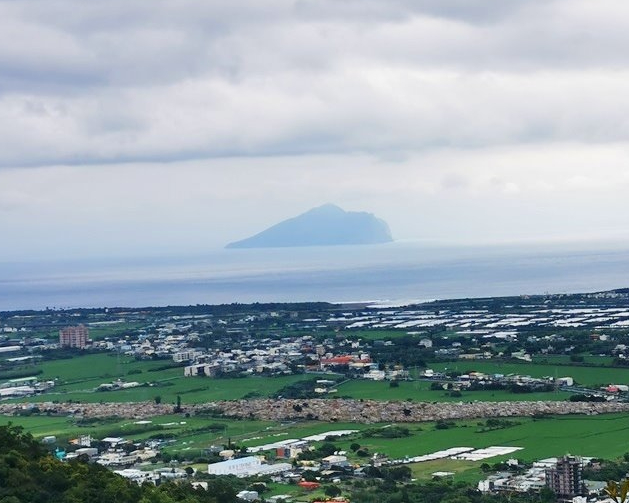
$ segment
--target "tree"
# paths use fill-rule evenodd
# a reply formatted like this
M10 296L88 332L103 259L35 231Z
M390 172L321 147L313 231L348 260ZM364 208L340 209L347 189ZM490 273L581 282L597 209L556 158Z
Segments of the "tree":
M343 492L337 486L331 485L326 487L324 491L325 495L329 497L335 497L339 496Z
M540 491L539 495L541 503L552 503L556 500L556 496L554 492L549 488L545 485Z
M412 473L411 469L407 466L400 466L398 467L390 468L387 472L387 478L397 481L410 480Z
M319 454L322 457L326 457L334 454L338 449L333 443L327 442L325 442L320 445L321 446L317 449Z
M21 429L10 425L0 426L0 503L27 503L52 501L66 503L102 503L115 501L117 503L237 503L236 492L231 481L218 478L208 480L208 491L197 491L188 484L177 484L166 482L158 487L148 484L140 486L99 465L75 460L67 462L61 462L55 458L28 434ZM167 453L162 456L166 459Z
M247 489L249 490L258 492L260 494L266 491L267 487L265 483L261 482L258 482L253 484Z
M435 427L437 429L447 429L454 425L452 424L454 423L441 419L440 419L436 422Z
M305 470L302 475L302 479L305 481L310 482L316 482L317 480L317 473L311 470Z
M181 402L181 398L180 395L177 395L176 400L176 405L174 408L174 413L178 413L182 412Z
M157 405L161 404L162 399L161 395L157 395L154 397L154 401Z

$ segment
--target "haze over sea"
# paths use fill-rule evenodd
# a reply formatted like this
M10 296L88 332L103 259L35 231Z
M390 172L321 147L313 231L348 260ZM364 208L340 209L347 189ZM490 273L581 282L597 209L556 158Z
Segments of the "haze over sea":
M302 301L363 302L400 304L435 299L533 294L590 292L629 287L629 244L539 244L466 247L437 245L415 242L397 242L385 245L233 250L212 250L201 256L160 257L44 262L0 263L0 310L90 307L139 306Z

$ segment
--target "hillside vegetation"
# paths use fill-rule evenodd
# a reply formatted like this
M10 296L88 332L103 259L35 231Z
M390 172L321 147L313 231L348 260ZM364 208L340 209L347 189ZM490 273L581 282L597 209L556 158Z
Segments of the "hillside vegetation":
M196 503L236 503L236 493L226 480L214 479L208 480L209 487L207 491L202 489L196 490L189 484L176 484L168 482L157 487L151 484L137 485L99 465L81 461L61 462L57 460L26 432L20 427L9 425L0 426L0 503L112 503L169 503L173 502Z

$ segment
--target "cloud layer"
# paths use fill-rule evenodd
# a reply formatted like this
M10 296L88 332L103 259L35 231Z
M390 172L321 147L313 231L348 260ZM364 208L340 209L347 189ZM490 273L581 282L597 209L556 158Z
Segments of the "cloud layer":
M134 2L115 0L107 2L0 0L0 216L0 231L31 226L34 233L48 217L66 221L68 234L78 237L91 217L122 230L128 221L154 229L169 214L174 220L228 206L235 220L229 225L207 218L220 232L200 244L216 244L238 237L260 225L328 201L374 211L390 218L397 235L441 237L468 232L449 209L433 222L417 225L408 215L425 208L416 199L462 205L481 220L500 204L510 219L529 220L542 237L586 231L563 213L582 213L582 221L617 234L624 229L612 211L628 212L622 196L628 184L629 95L625 92L629 74L626 25L629 5L618 0L489 1L280 0L234 2L201 0ZM511 239L521 236L504 221L494 235L481 225L475 234ZM530 208L549 206L545 221ZM581 211L585 194L597 206ZM80 217L71 212L79 203L86 209ZM78 181L90 196L82 197ZM244 210L257 207L255 217ZM45 229L63 229L51 223Z
M607 142L623 140L629 131L625 115L629 99L623 91L628 75L623 19L629 8L622 2L506 2L496 11L495 2L433 2L332 1L211 2L201 1L111 2L90 5L77 1L28 1L0 3L0 63L2 67L0 132L8 145L0 153L0 162L3 166L180 159L234 155L277 155L356 151L374 153L421 149L445 145L469 147L537 141Z

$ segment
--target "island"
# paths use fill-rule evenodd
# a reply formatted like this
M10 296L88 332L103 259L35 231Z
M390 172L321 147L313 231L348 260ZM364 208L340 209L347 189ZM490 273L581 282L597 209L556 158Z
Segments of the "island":
M283 221L251 237L227 244L226 248L257 248L280 247L294 247L379 244L393 241L389 227L385 221L376 217L372 213L346 211L334 204L326 204L315 208L295 217Z

